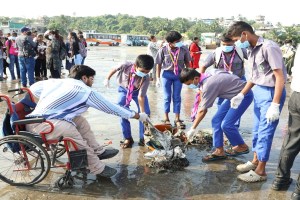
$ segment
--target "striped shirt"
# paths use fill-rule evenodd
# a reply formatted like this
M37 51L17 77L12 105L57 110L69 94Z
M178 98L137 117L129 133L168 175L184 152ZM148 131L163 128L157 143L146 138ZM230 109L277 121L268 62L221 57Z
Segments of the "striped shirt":
M58 119L65 120L74 124L72 121L73 118L80 115L84 112L90 107L97 109L106 113L118 116L126 119L131 118L135 115L135 111L128 110L116 104L114 104L107 100L97 92L80 80L70 78L66 79L51 79L34 83L30 88L34 96L39 98L37 105L33 112L26 117L42 117L48 119Z

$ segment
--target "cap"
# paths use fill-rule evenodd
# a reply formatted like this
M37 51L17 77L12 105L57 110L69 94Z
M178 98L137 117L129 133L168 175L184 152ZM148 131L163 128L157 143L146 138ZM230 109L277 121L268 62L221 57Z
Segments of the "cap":
M22 27L20 31L23 32L27 32L31 30L27 27L25 26L23 27Z

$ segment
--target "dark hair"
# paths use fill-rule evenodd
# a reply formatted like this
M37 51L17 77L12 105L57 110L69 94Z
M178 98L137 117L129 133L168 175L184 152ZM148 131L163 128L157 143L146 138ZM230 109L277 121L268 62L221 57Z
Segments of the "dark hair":
M167 42L171 42L172 43L181 39L182 37L182 36L179 32L175 31L171 31L169 32L168 32L165 38Z
M54 34L54 36L56 39L60 39L59 30L51 30L50 32L53 36Z
M179 76L180 82L183 83L188 82L186 81L192 80L196 77L199 77L200 75L200 74L197 70L190 68L183 68Z
M286 39L284 42L285 44L290 43L292 43L292 40L290 39Z
M71 67L70 72L68 77L71 78L78 79L76 80L81 80L82 76L87 76L88 78L92 76L95 76L96 74L95 70L89 67L90 66L82 65L75 65Z
M243 31L247 31L251 33L252 34L254 34L254 31L251 25L243 21L236 21L238 22L234 22L229 28L227 32L230 37L236 37L241 36L241 35Z
M195 41L199 39L199 37L195 37L194 36L193 41Z
M227 32L226 32L222 34L220 38L221 41L224 42L232 42L233 41L230 37Z
M70 32L71 37L73 37L74 38L76 42L80 42L80 41L76 33L74 32Z
M151 70L153 68L154 64L154 60L152 56L146 54L142 54L140 55L136 58L136 59L135 63L136 67L142 68L147 70Z
M150 41L154 39L156 37L153 35L151 35L149 39Z

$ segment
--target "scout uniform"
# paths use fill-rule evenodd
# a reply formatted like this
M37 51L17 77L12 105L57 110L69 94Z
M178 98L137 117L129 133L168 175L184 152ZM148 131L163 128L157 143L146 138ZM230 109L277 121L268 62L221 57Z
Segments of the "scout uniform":
M118 89L119 95L118 103L120 106L124 106L128 108L129 108L130 104L127 99L128 95L127 95L129 87L133 77L134 72L132 70L134 66L134 63L130 62L126 62L117 67L118 74L117 77L117 81L119 85ZM150 83L150 78L148 75L144 77L143 78L135 75L133 83L132 98L136 103L139 113L140 109L138 101L138 96L143 96L145 99L144 105L146 114L150 115L150 109L148 99L146 94ZM121 125L123 136L126 139L132 139L130 123L128 119L122 118L121 121ZM142 122L140 122L139 125L139 134L140 140L144 140L144 126Z

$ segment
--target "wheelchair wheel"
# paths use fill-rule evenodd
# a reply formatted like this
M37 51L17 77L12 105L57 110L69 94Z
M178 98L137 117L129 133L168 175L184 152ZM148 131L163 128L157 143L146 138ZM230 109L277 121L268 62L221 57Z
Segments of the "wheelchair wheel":
M0 140L0 163L1 167L0 174L0 179L5 182L11 185L16 186L28 186L36 184L42 181L48 174L51 166L50 158L48 154L44 148L33 139L25 136L17 135L7 136Z
M59 143L57 147L57 151L56 158L58 158L65 154L66 150L64 145L62 141L61 143Z

